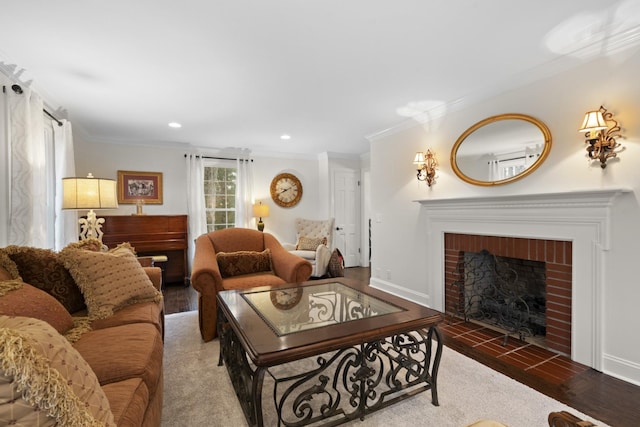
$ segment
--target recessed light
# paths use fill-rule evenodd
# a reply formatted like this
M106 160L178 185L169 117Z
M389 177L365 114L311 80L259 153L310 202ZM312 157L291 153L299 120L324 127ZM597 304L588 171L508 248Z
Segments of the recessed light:
M174 128L180 128L183 126L179 123L175 122L170 122L168 125L169 127Z
M291 138L291 136L287 134L284 134L279 137L283 140L290 140Z

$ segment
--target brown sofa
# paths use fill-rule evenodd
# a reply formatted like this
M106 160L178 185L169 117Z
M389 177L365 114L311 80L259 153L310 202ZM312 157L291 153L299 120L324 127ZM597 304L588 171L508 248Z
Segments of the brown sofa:
M242 289L260 286L271 286L289 283L299 283L308 280L312 271L312 266L308 261L289 252L271 234L244 228L229 228L215 231L202 235L196 239L191 281L191 285L199 293L198 304L200 330L202 338L205 342L214 339L217 334L216 328L217 312L217 292L229 289Z
M107 425L128 426L160 426L163 392L163 343L164 317L161 290L161 269L156 267L142 267L133 253L105 254L74 248L56 253L46 249L10 246L0 249L0 332L4 338L0 348L0 355L14 354L19 346L33 346L42 365L42 356L51 365L46 369L57 369L62 380L80 391L75 394L53 390L54 386L38 387L39 382L15 367L25 361L0 362L0 424L40 425L45 420L55 419L62 425L91 425L96 418ZM90 301L82 301L88 294L85 287L90 280L107 285L100 287L118 293L115 297L93 293ZM94 401L80 405L91 409L91 414L70 410L78 396ZM124 302L111 306L98 306L102 298L123 298ZM26 384L24 390L11 390L8 383ZM98 383L89 397L85 395L92 380ZM86 370L82 378L73 377L74 372ZM47 354L46 345L52 348L59 347L53 354ZM58 394L64 395L67 401L61 402ZM39 421L32 414L41 412ZM16 398L16 392L21 392L22 398ZM48 412L39 407L52 407ZM14 393L9 399L6 393Z

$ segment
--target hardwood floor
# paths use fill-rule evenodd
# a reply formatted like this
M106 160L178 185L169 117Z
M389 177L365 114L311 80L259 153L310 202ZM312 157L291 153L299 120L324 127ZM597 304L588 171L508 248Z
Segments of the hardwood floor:
M506 349L497 343L502 339L494 332L478 326L460 321L447 321L440 326L445 345L476 360L481 363L576 409L615 427L635 427L640 425L640 387L617 379L575 362L565 357L555 355L544 350L510 338ZM163 289L166 314L197 310L197 293L190 287L179 285L168 285ZM370 276L370 268L347 268L344 276L367 282Z

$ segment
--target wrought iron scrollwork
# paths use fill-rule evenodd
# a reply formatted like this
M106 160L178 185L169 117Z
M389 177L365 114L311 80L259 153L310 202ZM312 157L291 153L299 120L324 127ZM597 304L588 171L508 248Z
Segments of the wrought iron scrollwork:
M295 366L303 371L298 374L279 376L278 370L269 370L273 380L273 398L279 425L293 427L324 422L332 425L357 418L364 419L365 415L419 392L431 389L433 405L438 405L436 381L442 349L442 345L437 328L433 327L428 331L416 331L336 351L328 357L320 356L315 359L315 366L308 366L313 362L309 358L305 364ZM433 337L435 333L437 346L433 353Z
M467 321L471 319L498 326L506 331L503 342L505 344L510 334L517 334L521 340L534 334L530 326L532 316L530 307L525 297L528 293L526 287L518 278L518 273L497 257L486 250L482 250L478 255L470 258L462 257L457 267L458 279L452 282L451 286L456 289L459 300L450 314L463 316Z
M431 390L433 404L438 407L437 376L443 345L438 329L434 325L428 330L418 330L391 336L387 338L341 349L334 352L268 368L253 366L249 361L240 341L226 320L223 311L218 310L218 331L220 342L220 356L219 365L225 364L231 381L249 424L263 426L264 420L263 407L267 401L262 400L265 372L273 383L273 407L269 405L268 412L278 420L266 424L290 427L309 425L335 425L355 419L364 420L366 415L420 392Z
M253 382L257 380L261 382L264 372L254 370L247 360L246 353L227 322L223 310L218 310L218 322L217 326L220 343L220 353L218 365L226 365L229 376L244 413L250 425L255 425L259 423L257 418L259 402L254 399L256 383Z

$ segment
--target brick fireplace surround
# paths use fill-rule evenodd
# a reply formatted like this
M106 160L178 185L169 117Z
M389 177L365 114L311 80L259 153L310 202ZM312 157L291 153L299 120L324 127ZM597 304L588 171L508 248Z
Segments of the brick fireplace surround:
M567 355L571 355L571 324L572 266L572 242L565 241L474 235L469 234L445 233L444 239L445 263L445 307L447 312L453 312L459 296L457 288L450 285L460 277L456 270L465 252L477 253L484 249L497 256L544 262L546 271L546 334L545 341L546 347L550 350Z
M599 189L573 192L507 195L477 195L455 198L417 200L421 205L420 216L421 232L424 236L426 259L423 286L419 291L392 289L395 293L441 311L445 311L445 282L451 278L445 279L445 234L456 235L495 236L496 242L486 243L486 249L490 251L510 238L512 254L518 253L526 240L533 239L546 242L528 246L530 254L534 245L537 258L539 244L545 247L545 261L551 264L552 282L554 286L561 282L571 282L570 306L551 306L564 316L558 320L571 322L569 345L567 334L559 332L558 349L569 354L572 360L601 371L604 363L603 325L604 317L602 304L607 266L606 252L610 249L611 229L611 210L613 201L618 195L630 191L625 189ZM562 303L569 299L566 291L558 291L558 302L563 295ZM562 241L571 243L569 249L566 243L555 243ZM483 244L477 244L477 249L482 249ZM553 255L547 254L547 248Z

